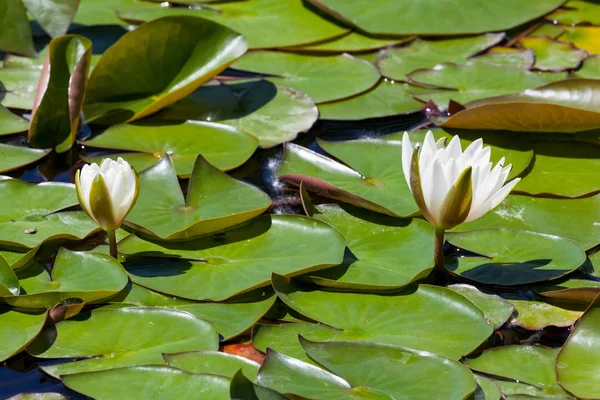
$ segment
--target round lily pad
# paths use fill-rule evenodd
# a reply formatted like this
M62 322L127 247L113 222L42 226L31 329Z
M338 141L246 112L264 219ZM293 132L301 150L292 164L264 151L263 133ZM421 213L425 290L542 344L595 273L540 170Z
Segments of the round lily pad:
M598 297L590 306L576 326L574 330L557 357L556 364L556 371L558 380L562 387L579 398L600 398L600 389L597 384L597 377L600 372L597 361L600 356L600 301Z
M259 189L231 177L211 165L199 155L196 161L189 183L186 198L182 193L174 166L168 154L151 168L141 173L139 177L140 186L138 200L125 221L125 225L137 231L166 240L181 240L209 234L234 226L250 219L264 212L271 204L269 197Z
M350 32L344 36L316 44L312 44L294 47L288 49L297 52L341 53L346 52L350 53L357 52L361 52L380 49L385 47L399 44L411 40L411 37L399 38L378 38L366 36L357 32Z
M499 66L519 68L528 70L532 68L535 61L535 57L532 50L528 50L511 52L494 52L493 50L498 48L493 48L486 54L474 57L469 59L469 63L485 63Z
M272 272L295 275L321 269L341 263L346 242L341 234L328 225L311 218L292 215L271 215L258 217L237 228L215 235L184 242L172 242L150 243L132 235L119 243L119 251L125 255L152 256L137 262L127 262L125 266L134 282L160 292L190 299L220 301L256 288L267 286ZM181 259L167 260L160 257L172 257Z
M451 233L447 235L448 241L453 245L477 254L477 256L467 256L456 258L445 267L456 274L468 279L482 283L504 286L511 286L539 282L557 278L566 274L578 268L584 263L586 258L584 250L579 243L572 240L556 236L527 231L504 229L491 229L459 233Z
M438 40L429 40L417 39L406 46L391 48L383 52L377 62L379 69L383 75L391 79L400 80L407 80L406 75L417 69L426 68L431 68L438 64L447 62L460 63L466 62L469 57L473 56L498 43L506 36L502 33L496 34L489 33L482 35L469 37Z
M28 122L24 119L12 113L4 107L0 106L0 136L12 134L25 131L28 129Z
M373 87L380 79L379 71L370 63L347 54L331 56L318 56L270 51L256 51L248 53L233 64L231 68L267 75L263 78L276 83L288 86L308 95L317 103L327 102L346 98L365 91Z
M28 147L16 146L0 143L0 153L2 156L0 159L0 172L4 172L14 170L35 162L41 159L48 154L50 150L33 149Z
M42 311L35 311L31 310L25 311L19 311L3 306L0 309L0 360L3 361L20 352L40 333L46 321L47 314L46 310Z
M299 133L308 131L318 118L318 110L310 97L291 88L263 80L247 82L203 86L190 95L165 109L157 117L162 120L190 120L217 121L222 124L230 125L259 139L261 147L268 148L295 139Z
M547 71L560 71L568 69L576 69L587 56L584 50L577 49L572 43L559 42L547 37L526 37L519 40L525 48L532 49L535 55L535 61L534 68L538 70Z
M453 359L457 359L478 347L493 331L493 325L486 320L483 312L472 303L449 289L425 285L410 287L395 295L385 295L333 292L328 292L306 288L295 284L285 277L274 275L272 281L278 296L290 307L304 316L328 325L351 333L360 340L378 343L391 344L427 351ZM405 334L418 328L419 335ZM442 331L438 326L445 326ZM377 314L377 318L370 317Z
M232 399L247 400L288 400L288 397L273 390L262 386L256 385L245 376L242 371L238 371L231 380L230 387L230 394Z
M593 25L600 25L600 5L588 1L574 0L569 0L564 5L564 6L546 16L547 19L555 23L560 23L566 25L574 25L582 23L589 23Z
M2 98L0 102L4 107L14 108L28 110L32 110L36 91L41 74L41 69L35 68L0 68L0 94L2 94Z
M521 299L514 299L508 298L507 301L514 305L517 312L510 325L517 326L530 330L540 330L550 326L567 327L572 325L582 316L585 305L574 303L560 303L560 306L541 301Z
M168 365L191 373L200 374L212 374L232 378L237 371L241 369L246 377L254 380L261 365L246 358L215 351L194 351L171 354L166 354L163 356Z
M143 154L133 153L117 154L131 163L138 170L143 170L156 163L161 157L168 153L177 170L177 174L182 177L189 177L199 153L211 164L222 170L229 170L237 167L244 163L254 152L258 145L258 140L253 136L227 125L216 123L199 121L177 122L154 121L153 119L133 124L121 124L112 126L101 134L82 143L88 146L109 149L140 152ZM103 157L85 158L89 161L97 161Z
M495 329L499 329L510 318L514 311L515 307L500 297L496 295L484 293L473 286L465 284L455 284L448 287L452 290L466 298L482 310L489 321L494 324Z
M399 3L394 0L380 0L375 8L370 0L357 0L353 1L339 0L310 0L310 2L324 11L346 23L356 26L367 32L374 34L417 35L450 35L478 33L492 31L502 31L519 25L544 15L558 7L564 2L560 0L540 0L533 2L525 2L518 0L507 0L500 2L490 3L485 0L462 0L459 4L455 1L421 0L417 2Z
M453 231L463 231L483 229L514 229L525 230L572 239L579 243L587 250L600 243L600 225L592 223L600 219L600 195L576 199L563 199L543 198L515 195L509 195L501 204L481 219L460 225Z
M559 40L573 43L576 47L585 51L589 55L595 55L600 53L600 46L598 39L600 36L600 27L596 26L577 26L573 27L565 27L565 33L559 37Z
M128 281L127 274L118 261L109 256L96 253L76 252L61 248L58 253L52 271L52 280L45 269L37 263L33 263L19 274L26 275L26 279L21 278L22 294L4 297L4 301L15 307L28 308L50 308L64 300L72 298L78 298L88 303L113 296L124 288ZM90 279L91 275L95 279Z
M573 78L600 79L600 55L595 55L590 57L589 57L583 62L582 66L578 70L573 73Z
M164 365L162 354L198 350L217 350L218 340L216 328L212 323L197 318L189 313L161 308L130 308L109 310L98 309L84 312L73 318L61 322L54 326L46 328L27 348L28 353L40 358L67 358L92 357L43 367L44 371L55 377L68 374L106 370L122 367L141 365ZM87 333L92 332L103 340L89 340Z
M341 207L337 205L320 205L314 217L333 226L345 236L350 253L341 265L312 273L306 278L319 285L340 288L358 288L376 290L399 288L429 275L433 267L433 244L434 230L430 225L420 220L401 220L348 206Z

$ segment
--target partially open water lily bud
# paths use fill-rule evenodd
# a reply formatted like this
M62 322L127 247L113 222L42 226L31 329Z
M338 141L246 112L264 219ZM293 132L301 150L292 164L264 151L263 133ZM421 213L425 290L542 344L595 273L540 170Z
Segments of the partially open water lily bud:
M136 202L139 190L139 183L137 174L128 163L119 157L117 161L107 158L103 160L100 166L96 164L86 165L75 174L75 181L79 202L87 214L103 229L110 233L119 228L125 218Z
M494 166L490 159L490 147L483 148L483 139L474 140L463 152L458 136L454 136L446 148L445 138L435 141L432 132L428 131L423 143L416 153L406 132L403 137L402 150L402 162L405 178L424 217L437 229L448 230L462 223L475 220L483 216L502 202L518 182L519 178L505 184L511 169L511 165L504 167L504 157Z

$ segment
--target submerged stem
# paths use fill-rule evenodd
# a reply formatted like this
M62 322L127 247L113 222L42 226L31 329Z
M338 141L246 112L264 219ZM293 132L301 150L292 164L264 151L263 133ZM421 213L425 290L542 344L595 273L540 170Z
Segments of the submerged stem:
M445 282L444 252L444 247L445 229L436 229L435 235L434 246L434 273L436 282L442 284Z
M113 258L118 259L117 241L116 238L116 230L109 230L111 231L107 231L109 242L110 250L110 254Z

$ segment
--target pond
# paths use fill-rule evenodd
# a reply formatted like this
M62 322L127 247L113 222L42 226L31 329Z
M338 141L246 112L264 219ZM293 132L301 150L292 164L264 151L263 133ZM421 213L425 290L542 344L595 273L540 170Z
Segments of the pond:
M307 0L48 1L8 0L0 15L8 30L0 35L0 51L4 52L0 77L0 267L0 397L26 399L26 393L46 393L38 398L107 399L199 398L203 399L374 398L446 399L599 398L600 298L600 72L600 4L594 1L524 0L439 2Z

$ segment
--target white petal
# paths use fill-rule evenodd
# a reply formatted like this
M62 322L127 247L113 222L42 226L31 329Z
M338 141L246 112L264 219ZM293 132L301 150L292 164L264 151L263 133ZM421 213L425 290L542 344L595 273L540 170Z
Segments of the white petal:
M507 184L494 194L486 201L479 207L475 209L472 208L465 222L473 221L480 218L486 214L497 206L507 197L510 192L514 187L520 180L520 178L516 178Z
M433 165L430 185L432 189L429 194L430 198L426 198L426 203L429 211L436 223L439 223L442 213L442 206L446 198L450 186L446 179L446 176L442 164L438 161L434 161Z
M409 136L406 131L403 136L402 143L402 166L405 179L410 190L410 168L414 150L410 141Z
M458 159L462 154L461 146L460 144L460 140L458 136L454 136L451 140L449 144L446 149L448 159L453 158Z
M421 171L423 171L423 166L429 164L433 158L437 150L438 150L437 145L434 139L432 131L428 131L425 137L422 148L421 148L419 156L419 163L421 167Z
M483 140L480 138L478 138L469 145L464 151L465 154L469 154L473 160L474 159L475 159L476 154L477 154L482 151L483 144Z

